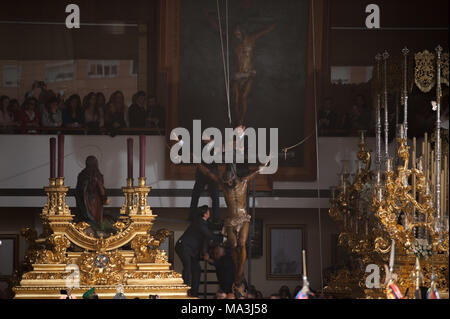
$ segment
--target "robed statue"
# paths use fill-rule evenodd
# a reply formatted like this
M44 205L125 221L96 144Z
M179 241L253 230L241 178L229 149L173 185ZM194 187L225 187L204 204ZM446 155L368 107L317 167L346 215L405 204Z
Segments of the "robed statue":
M94 228L101 228L103 213L103 206L109 203L106 193L103 176L100 172L98 166L98 159L94 156L88 156L86 159L86 166L79 174L77 179L76 194L75 193L78 213L77 216L80 222L83 221L89 223Z

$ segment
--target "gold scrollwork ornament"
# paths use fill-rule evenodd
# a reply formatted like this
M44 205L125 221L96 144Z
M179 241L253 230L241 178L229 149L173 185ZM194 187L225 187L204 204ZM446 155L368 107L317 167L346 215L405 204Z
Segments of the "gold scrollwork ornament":
M434 87L435 83L435 55L426 50L415 54L415 64L416 62L415 71L415 82L417 86L422 92L426 93L430 91Z

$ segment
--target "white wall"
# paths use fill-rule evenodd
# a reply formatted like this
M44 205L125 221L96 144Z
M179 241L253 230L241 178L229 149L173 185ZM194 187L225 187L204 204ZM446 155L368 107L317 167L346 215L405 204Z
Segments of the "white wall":
M43 135L0 135L0 148L2 152L0 159L0 188L41 188L48 184L49 168L49 136ZM106 136L65 136L65 185L75 187L78 173L84 168L85 158L89 155L94 155L98 158L100 169L104 176L106 188L120 188L125 185L126 173L126 142L127 136L117 136L113 138ZM341 168L341 159L349 159L354 171L358 138L319 138L319 151L320 189L326 189L337 184L337 174ZM148 183L154 189L192 189L194 181L176 181L166 180L164 175L165 155L165 139L161 136L147 136L147 157L146 170ZM313 198L291 198L261 197L256 200L256 207L291 208L307 208L318 207L318 200ZM31 196L0 196L0 207L42 207L45 202L45 197ZM189 207L190 197L155 197L150 194L150 205L156 207ZM317 182L274 182L274 189L317 189ZM138 137L134 136L134 175L138 175ZM122 206L122 197L112 197L111 207L118 207ZM323 199L319 202L321 207L328 207L328 199ZM374 139L368 138L369 148L374 149ZM75 204L74 198L68 197L68 203L71 207ZM225 203L221 199L221 206L225 208ZM201 198L204 202L209 200Z

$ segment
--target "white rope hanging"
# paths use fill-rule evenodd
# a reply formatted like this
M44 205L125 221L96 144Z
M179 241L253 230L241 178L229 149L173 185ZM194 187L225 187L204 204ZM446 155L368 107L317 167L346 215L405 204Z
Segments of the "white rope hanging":
M221 18L219 0L217 0L217 11L218 17L219 33L221 45L222 60L223 64L224 73L224 77L227 100L228 115L230 126L232 122L230 106L230 96L229 67L229 48L228 15L228 0L225 0L226 4L225 16L226 28L226 59L225 57L225 53L223 35Z

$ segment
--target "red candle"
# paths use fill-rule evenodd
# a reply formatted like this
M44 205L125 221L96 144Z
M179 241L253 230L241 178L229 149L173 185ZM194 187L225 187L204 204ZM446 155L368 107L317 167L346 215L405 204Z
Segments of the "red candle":
M58 177L60 178L64 177L64 135L60 134L59 136L58 134Z
M54 138L50 138L50 178L53 179L55 178L56 173L55 169L56 159L56 138L52 137Z
M145 176L145 144L146 140L144 135L142 135L139 137L140 145L140 160L139 164L140 164L139 176L140 178L144 178Z
M133 140L132 138L128 138L127 141L127 159L128 175L128 179L133 179Z

